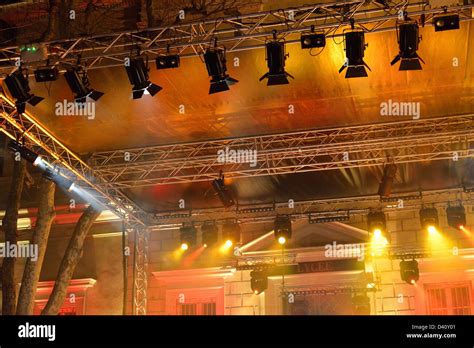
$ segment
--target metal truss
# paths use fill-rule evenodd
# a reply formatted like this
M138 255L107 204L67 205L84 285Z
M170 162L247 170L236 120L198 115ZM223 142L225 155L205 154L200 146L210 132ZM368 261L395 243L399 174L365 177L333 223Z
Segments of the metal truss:
M233 218L244 224L265 223L272 223L278 214L290 214L293 220L305 219L312 220L323 218L330 222L333 216L335 221L342 215L348 217L360 215L365 215L373 209L380 209L386 212L403 210L408 211L415 211L420 209L424 206L433 206L446 207L449 202L461 202L466 205L474 205L474 193L464 188L452 188L448 189L394 194L390 199L381 200L380 196L374 195L333 198L325 198L303 201L293 201L291 208L289 202L285 202L262 204L254 204L227 209L220 207L190 210L186 215L181 211L156 213L148 223L155 229L165 229L181 226L183 221L193 222L196 226L207 221L212 220L218 223Z
M103 177L108 184L118 188L126 188L162 184L170 184L209 181L219 177L220 170L229 178L239 178L325 170L383 165L389 155L396 163L404 163L452 159L454 155L458 158L474 157L474 150L471 145L474 140L474 114L454 116L324 129L239 138L147 147L132 149L93 153L89 162L96 173ZM239 160L232 157L232 151L241 152L240 163L225 163ZM256 163L246 163L256 153Z
M131 51L137 50L152 58L170 52L178 54L182 57L201 55L204 51L215 39L230 52L240 51L264 47L266 40L272 36L274 30L289 43L299 42L298 34L310 31L313 27L316 32L323 32L329 37L342 36L342 29L348 25L350 19L354 19L356 24L367 32L376 32L394 30L400 11L405 11L411 19L417 19L424 15L424 20L428 25L433 16L444 12L442 8L429 8L428 1L404 1L397 3L392 2L386 7L374 1L350 0L314 4L296 7L189 22L131 32L121 32L47 42L43 43L48 52L45 60L32 63L24 63L25 68L49 64L76 65L79 56L82 64L88 69L118 66L123 66L125 58L130 56ZM0 73L7 74L15 67L15 63L20 57L20 46L10 46L0 49L0 56L8 58L0 58ZM459 13L461 20L472 20L470 9L474 7L473 3L448 7L449 12Z
M57 139L31 115L27 113L18 114L13 103L6 97L0 94L0 130L12 139L22 139L25 144L47 160L50 164L59 166L63 174L81 186L87 196L85 200L90 199L97 202L103 207L112 211L123 220L128 231L133 231L136 239L134 245L135 250L134 269L134 310L136 314L146 314L146 286L147 276L146 272L147 256L147 232L143 221L146 219L145 212L117 188L105 185L100 185L104 179Z

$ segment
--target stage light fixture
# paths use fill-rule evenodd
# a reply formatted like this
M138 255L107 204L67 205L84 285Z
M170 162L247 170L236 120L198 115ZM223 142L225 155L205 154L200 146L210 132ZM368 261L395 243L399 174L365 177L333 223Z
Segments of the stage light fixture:
M446 15L436 16L433 19L433 25L435 29L435 32L442 31L451 30L455 30L460 28L460 22L459 15L453 14L444 14Z
M268 287L268 278L265 272L260 270L254 270L250 272L251 280L251 290L257 295L265 291Z
M224 244L227 248L229 248L239 243L241 238L241 230L240 226L237 222L233 221L228 221L223 224L222 229L223 240L225 241Z
M130 58L129 62L125 66L129 80L132 85L132 95L133 99L137 99L142 98L145 93L147 93L153 96L157 94L163 88L149 81L149 74L148 59L146 63L143 57L136 57L134 58Z
M290 238L291 240L292 232L292 226L291 217L286 215L277 215L277 216L274 223L274 232L275 238L278 242L279 244L284 245Z
M7 76L4 80L4 82L8 90L15 101L16 109L18 113L24 113L26 109L26 103L35 106L43 100L44 98L35 95L30 93L30 89L28 80L27 76L23 75L22 71L19 69Z
M183 251L188 249L196 244L196 237L197 233L196 228L192 225L190 226L184 226L180 228L180 232L181 248Z
M418 262L415 260L402 260L400 263L400 271L401 279L407 283L413 285L419 280L419 271Z
M371 71L370 67L366 63L363 59L365 49L369 45L365 44L364 30L353 29L353 30L344 34L345 40L346 63L339 69L339 73L340 73L347 68L345 78L367 77L366 67Z
M217 194L223 205L227 208L232 206L235 205L235 202L230 191L229 190L226 186L224 182L224 174L223 176L221 172L219 179L214 179L212 183L212 186Z
M48 67L42 67L35 70L34 73L36 82L47 82L56 81L58 77L59 73L59 72L56 66L51 67L47 66Z
M231 85L238 83L238 80L231 77L227 74L226 60L225 53L225 49L217 47L207 49L204 55L204 59L208 73L211 78L209 94L212 94L229 90Z
M368 228L369 232L375 235L385 236L386 232L386 219L385 214L381 211L372 211L374 212L370 212L367 216L368 224Z
M156 69L159 70L165 69L176 68L180 66L180 56L178 55L167 55L165 56L159 56L155 59L156 65Z
M466 215L464 206L460 205L458 206L451 206L447 207L446 212L448 224L449 226L459 230L463 229L466 225Z
M309 34L301 35L300 42L301 40L301 49L320 48L325 47L326 43L325 33L311 33L313 34Z
M267 86L289 84L288 77L295 79L292 75L285 71L285 62L289 55L285 54L285 43L281 41L275 40L266 43L266 55L267 65L270 70L259 79L259 82L266 78L268 79Z
M209 247L217 243L218 237L218 229L217 225L213 222L205 222L201 227L202 239L202 243L204 247Z
M383 174L382 181L379 185L379 187L378 194L382 197L388 197L391 195L393 183L397 172L397 167L395 163L391 162L385 165Z
M423 59L418 56L417 52L421 38L419 34L419 27L417 22L413 21L405 21L397 24L397 39L399 46L399 54L392 60L391 65L395 64L401 60L399 71L414 70L420 70L422 69L420 61L424 63Z
M436 209L437 208L422 208L419 213L421 225L423 229L427 230L430 233L436 233L438 230L439 222L438 213Z
M79 67L77 68L72 68L67 70L64 74L66 81L74 95L74 101L77 103L85 103L88 97L92 99L92 100L96 101L105 94L90 88L90 84L87 73L86 71Z
M11 140L8 145L8 147L11 151L15 153L19 153L21 157L31 163L35 166L39 165L41 161L41 157L17 141Z
M57 170L52 167L48 166L45 169L43 176L47 179L53 182L58 186L66 190L66 191L70 192L74 189L75 185L73 181L65 177Z

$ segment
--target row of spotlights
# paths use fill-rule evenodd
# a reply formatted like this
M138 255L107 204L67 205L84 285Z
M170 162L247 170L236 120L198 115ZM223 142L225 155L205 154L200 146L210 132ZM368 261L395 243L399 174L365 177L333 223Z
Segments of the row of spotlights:
M417 53L420 39L418 22L407 19L397 24L397 40L399 47L399 52L392 61L391 66L400 61L399 70L422 70L420 62L424 62ZM363 29L353 29L344 33L346 61L338 72L346 71L345 78L368 77L366 69L370 69L364 60L364 52L367 46ZM229 90L232 85L239 82L227 74L225 48L215 46L206 50L204 54L204 59L210 80L209 95ZM285 53L285 42L275 39L266 43L266 60L269 71L261 77L260 81L268 79L267 86L289 84L288 77L295 78L285 70L285 62L289 55ZM163 88L149 81L149 72L148 59L138 56L128 60L125 66L129 80L132 85L132 99L142 98L144 94L155 95ZM23 113L27 104L35 106L45 98L40 97L30 93L27 77L20 69L6 77L5 83L15 101L18 112ZM84 103L88 97L96 101L104 94L91 88L85 70L79 67L68 69L64 75L70 88L75 96L75 102ZM459 16L450 14L434 17L433 24L436 31L459 29ZM301 45L303 49L326 46L326 39L324 33L314 33L301 35ZM35 72L36 82L56 81L59 74L56 66L39 67ZM180 55L168 55L156 57L156 67L158 70L180 67Z

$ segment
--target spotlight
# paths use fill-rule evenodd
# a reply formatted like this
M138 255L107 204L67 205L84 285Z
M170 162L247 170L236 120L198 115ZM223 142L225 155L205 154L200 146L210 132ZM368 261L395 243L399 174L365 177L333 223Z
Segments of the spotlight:
M370 298L366 295L354 295L352 299L354 311L355 316L356 315L370 315Z
M253 292L257 295L263 292L267 289L268 285L268 279L266 273L263 271L259 271L255 270L250 272L251 280L251 288Z
M224 180L224 175L221 173L219 178L214 180L213 179L212 185L223 205L227 208L234 205L235 203L234 199L232 197L231 193L225 185Z
M45 178L53 182L58 186L64 189L69 192L71 192L74 188L75 187L74 182L65 177L61 174L60 174L59 170L54 170L56 169L47 166L43 175Z
M34 73L36 82L45 82L56 81L58 77L59 73L59 72L56 66L52 66L54 67L42 67L37 69Z
M284 245L290 238L291 240L292 230L291 217L284 215L277 215L276 219L275 220L274 233L275 237L279 244Z
M389 197L392 191L392 188L396 173L397 173L397 168L395 163L387 163L384 167L383 178L382 176L382 181L379 186L378 194L382 197Z
M223 238L225 242L225 247L229 248L236 244L240 242L241 236L241 232L240 225L236 222L227 222L223 224L222 229Z
M218 228L214 222L207 222L209 223L204 223L201 228L202 238L202 242L205 247L209 247L213 245L217 242L218 238Z
M88 97L95 101L96 101L105 94L95 90L91 88L87 74L83 69L79 68L74 68L66 70L64 76L70 88L74 95L75 103L85 103Z
M211 78L211 83L210 87L209 94L212 94L224 91L229 90L229 86L234 84L239 81L229 76L227 72L225 53L225 49L214 47L216 48L210 48L205 52L204 57L205 63L207 68L208 74Z
M370 212L367 217L368 223L368 230L375 235L376 234L384 235L386 232L386 218L384 213L380 211L373 211L375 212Z
M316 48L325 47L326 43L325 33L318 34L314 33L314 34L301 35L300 42L301 40L301 48L303 49Z
M401 279L409 284L410 284L414 285L419 279L419 273L418 262L415 260L405 261L407 260L402 260L400 263L400 271Z
M363 59L364 57L364 52L367 46L365 43L364 34L364 30L353 30L345 33L345 41L346 63L339 69L339 73L340 73L347 68L345 78L366 77L368 76L365 67L366 67L371 71L370 67L367 65Z
M289 82L287 77L294 78L291 74L287 73L284 68L285 66L285 62L288 56L285 52L285 43L276 40L266 43L266 55L267 65L270 71L263 76L258 80L261 81L266 78L268 78L267 86L276 85L288 84Z
M459 21L460 23L459 16L460 15L447 15L437 16L433 18L433 23L435 30L435 32L442 31L459 29L460 28Z
M430 233L434 233L437 231L439 224L438 213L436 209L437 208L424 208L419 211L421 225L423 229L427 230Z
M447 217L448 225L458 230L463 229L466 225L466 216L464 206L461 205L457 206L447 207L446 211Z
M149 81L149 68L147 64L142 57L136 57L130 59L129 64L125 66L129 80L132 85L132 93L133 99L137 99L142 98L145 93L146 92L152 96L156 95L163 88Z
M196 236L197 232L194 226L190 225L192 226L184 226L180 228L181 249L184 250L188 250L188 249L196 244Z
M422 69L420 61L424 63L421 57L418 56L417 52L419 44L421 38L419 35L419 28L417 22L405 22L397 25L397 39L399 46L399 54L392 60L391 65L395 64L401 59L399 70L401 71L410 70L420 70Z
M155 61L156 63L156 69L161 70L163 69L176 68L180 66L180 59L179 55L169 55L165 56L161 56L157 57Z
M23 158L34 165L34 166L38 166L41 162L41 157L23 145L16 141L12 140L8 145L9 149L13 152L15 153L19 153L22 158Z
M18 113L24 113L26 109L26 103L35 106L45 98L43 98L29 93L30 91L28 80L19 69L14 72L6 77L4 81L12 97L16 100L15 103L16 109Z

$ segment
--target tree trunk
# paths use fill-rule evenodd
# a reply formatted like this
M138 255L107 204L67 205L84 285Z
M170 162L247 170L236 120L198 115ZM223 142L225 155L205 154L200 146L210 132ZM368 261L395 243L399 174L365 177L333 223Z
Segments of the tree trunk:
M55 217L54 204L55 184L47 179L42 178L39 193L39 202L37 218L35 230L32 239L31 243L38 246L38 254L36 262L29 258L27 259L23 275L19 296L17 310L17 315L32 315L33 313L37 284L39 279L42 266L52 223Z
M12 182L10 192L8 198L6 210L2 225L5 236L5 247L15 245L17 244L17 232L18 212L20 205L26 169L26 162L22 159L19 161L14 161L14 165L12 177ZM16 292L15 269L15 258L11 257L6 257L3 259L2 272L2 315L14 315L16 311Z
M70 241L63 257L55 283L53 290L44 309L41 314L44 315L56 315L64 302L67 292L67 288L72 277L76 266L82 256L83 248L83 244L86 236L92 225L101 212L90 205L81 216L76 226Z

